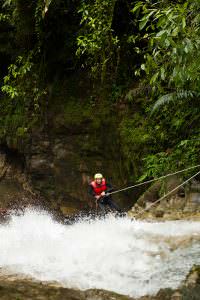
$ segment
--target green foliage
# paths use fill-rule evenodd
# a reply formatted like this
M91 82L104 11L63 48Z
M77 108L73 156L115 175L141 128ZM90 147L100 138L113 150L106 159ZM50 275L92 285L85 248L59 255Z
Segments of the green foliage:
M3 0L3 4L2 5L3 7L10 6L11 5L13 1L11 0Z
M132 10L133 15L138 19L138 34L134 39L130 39L136 50L141 56L142 60L135 74L143 77L143 82L151 87L149 95L150 100L145 105L145 112L152 111L147 116L147 123L143 131L147 130L152 138L151 140L148 154L143 156L144 170L142 180L147 177L153 177L162 175L164 173L197 163L199 158L199 145L198 138L200 130L199 126L200 122L199 99L200 101L200 81L199 77L200 69L200 5L199 1L160 1L156 2L151 1L140 1L134 2L134 6ZM139 142L138 146L143 144Z
M69 126L79 126L83 124L85 123L83 122L98 121L96 117L95 119L95 112L93 107L89 102L84 104L79 102L75 99L71 99L71 101L69 101L65 104L64 109L64 123Z
M52 0L38 0L35 9L34 17L35 19L35 32L37 37L38 43L38 51L42 50L40 49L42 45L42 41L44 37L43 26L44 28L44 19L46 15L48 12L50 4L54 1Z
M8 21L9 19L9 15L7 14L0 13L0 22L3 21Z
M104 82L105 78L107 78L115 72L117 61L116 57L117 53L119 40L112 30L112 25L114 9L116 0L107 1L107 0L95 0L88 2L82 1L81 7L79 11L81 13L82 19L81 18L82 29L77 39L78 48L77 51L77 55L86 55L87 59L85 63L89 65L91 69L93 75L101 78L101 82Z
M29 58L23 61L23 57L19 56L16 61L16 64L11 64L8 68L8 75L4 77L4 84L1 89L4 92L12 99L18 96L23 97L24 97L24 92L21 88L20 81L24 81L24 79L28 72L30 72L33 65L33 63L31 63L31 56L27 57Z
M200 139L195 139L187 140L183 140L173 149L168 149L167 151L154 154L148 155L144 158L144 163L145 171L143 175L140 179L141 181L149 177L158 177L173 171L175 172L186 167L194 166L198 161L200 153Z
M200 91L200 6L199 0L164 1L142 0L138 1L94 0L44 0L31 1L28 5L26 0L3 0L0 9L0 51L2 55L0 65L3 72L0 77L2 94L0 105L0 137L7 139L11 136L16 138L22 138L28 134L35 123L44 122L48 113L56 107L63 108L61 124L79 129L85 122L92 123L92 128L99 130L101 122L110 120L110 112L114 112L119 124L116 129L119 133L123 162L132 180L143 174L143 178L161 175L172 170L195 164L199 158L200 113L199 109ZM56 96L53 90L56 85L59 87ZM92 97L88 91L94 89ZM60 84L69 81L67 86ZM87 104L83 99L88 99Z
M148 147L148 143L151 142L152 137L151 136L147 129L147 122L143 118L141 114L135 113L133 120L129 117L124 118L120 125L119 129L123 153L125 158L126 163L126 167L130 175L132 172L132 179L138 178L137 177L140 173L141 168L142 170L143 164L141 162L142 157L147 154L149 150Z
M46 113L47 103L46 88L44 84L42 72L45 71L40 69L40 59L39 55L44 37L44 25L43 20L47 13L50 5L52 1L41 1L31 2L28 6L25 0L15 0L17 1L4 0L0 9L0 25L5 32L0 35L1 51L8 61L7 64L7 75L3 76L0 88L3 94L0 106L0 138L9 139L9 137L16 138L23 138L29 134L34 124L41 121ZM0 59L0 64L4 66L4 61Z
M155 4L150 1L144 3L140 1L135 7L133 11L135 14L140 9L143 16L139 23L139 28L142 33L140 39L146 42L147 46L144 53L144 61L140 67L147 75L148 80L151 85L153 90L157 95L171 89L190 89L191 91L195 91L199 90L200 83L199 79L200 63L200 19L199 15L200 9L200 5L199 1L192 1L188 0L183 3L176 2L164 3L160 1Z
M11 64L8 69L8 74L4 78L4 85L0 88L5 95L1 103L0 110L1 115L0 119L1 125L0 137L4 137L6 135L22 136L26 134L31 127L38 119L41 113L42 103L41 99L47 93L38 86L38 78L36 74L34 69L34 65L32 59L33 54L32 53L27 57L19 56L16 60L15 64Z
M153 107L152 112L154 112L162 106L172 102L177 103L175 102L186 100L191 100L195 97L198 98L200 97L200 93L198 93L194 91L186 90L176 90L178 91L174 92L161 96L156 102Z

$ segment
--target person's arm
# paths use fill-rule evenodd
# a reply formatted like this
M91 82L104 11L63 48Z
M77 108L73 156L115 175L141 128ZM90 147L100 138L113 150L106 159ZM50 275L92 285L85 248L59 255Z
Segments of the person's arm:
M108 194L114 190L112 187L113 186L109 183L106 183L106 191L103 191L101 194L102 198L103 197L108 193Z

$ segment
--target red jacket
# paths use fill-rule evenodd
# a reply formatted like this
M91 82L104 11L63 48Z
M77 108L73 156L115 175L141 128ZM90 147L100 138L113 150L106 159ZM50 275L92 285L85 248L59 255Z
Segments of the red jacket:
M105 192L107 188L106 184L106 180L104 179L103 178L101 184L97 184L96 181L92 181L90 185L91 185L95 194L95 196L100 195L104 190Z

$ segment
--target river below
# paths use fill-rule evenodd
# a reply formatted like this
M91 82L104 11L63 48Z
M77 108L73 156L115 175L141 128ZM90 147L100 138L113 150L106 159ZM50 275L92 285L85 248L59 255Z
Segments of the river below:
M100 220L82 219L71 225L58 224L49 214L43 211L27 210L24 215L20 216L13 215L9 223L4 225L0 225L0 267L14 273L32 277L44 281L56 281L63 286L83 290L94 288L108 290L134 297L139 297L147 294L151 295L156 293L162 288L176 288L184 278L193 264L200 264L200 222L190 221L170 221L162 222L132 221L129 217L119 218L109 216Z

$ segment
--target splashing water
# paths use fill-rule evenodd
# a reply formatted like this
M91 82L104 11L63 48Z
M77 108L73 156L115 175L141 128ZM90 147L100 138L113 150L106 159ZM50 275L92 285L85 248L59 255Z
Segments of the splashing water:
M101 220L83 220L69 226L56 223L46 212L27 211L23 216L13 216L11 222L7 225L0 225L0 267L9 268L13 272L28 275L40 280L57 281L66 287L82 289L96 288L110 290L135 297L147 294L154 294L161 288L171 287L176 288L194 263L200 264L200 222L175 221L159 223L150 223L142 221L132 221L128 218L115 218L111 216Z

